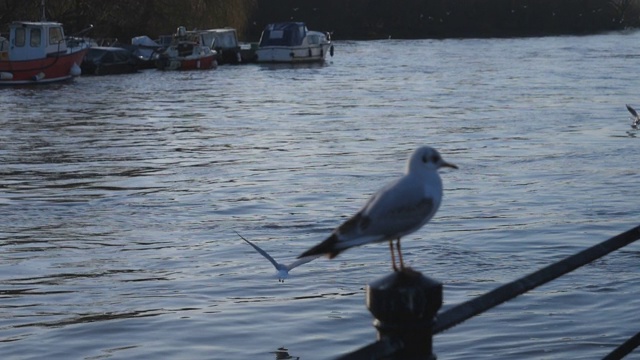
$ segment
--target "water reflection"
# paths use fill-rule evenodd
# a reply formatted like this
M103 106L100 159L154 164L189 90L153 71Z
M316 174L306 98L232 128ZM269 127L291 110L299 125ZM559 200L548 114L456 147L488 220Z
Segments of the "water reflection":
M331 64L328 60L324 62L318 62L304 63L305 62L298 63L263 63L257 64L261 70L279 70L312 69L320 69L324 67L331 66Z
M30 327L51 327L55 328L64 326L88 323L108 321L124 319L130 319L144 317L152 317L161 315L167 313L165 310L159 309L150 309L152 310L135 311L119 313L108 313L86 314L78 315L74 317L58 320L46 322L27 323L16 325L15 328Z

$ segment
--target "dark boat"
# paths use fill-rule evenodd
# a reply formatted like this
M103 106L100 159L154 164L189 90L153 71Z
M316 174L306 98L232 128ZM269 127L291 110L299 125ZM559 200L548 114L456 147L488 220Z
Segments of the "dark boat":
M81 65L82 73L86 75L107 75L131 73L137 72L139 63L138 59L129 50L118 47L93 47L90 48Z

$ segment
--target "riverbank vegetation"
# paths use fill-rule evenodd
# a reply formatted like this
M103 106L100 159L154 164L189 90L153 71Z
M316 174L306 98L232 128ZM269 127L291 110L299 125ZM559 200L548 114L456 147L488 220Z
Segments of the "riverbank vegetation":
M372 38L421 38L537 36L567 34L584 34L623 29L627 26L638 26L638 1L632 0L417 0L404 0L401 7L396 1L382 0L325 0L322 6L307 7L297 0L279 0L278 4L289 11L290 16L303 19L324 19L319 23L314 23L314 28L321 28L334 31L337 37L344 32L351 38L363 39ZM269 1L260 1L258 14L265 17L277 17L276 10L267 5Z
M235 27L243 40L256 42L264 25L271 22L291 20L304 21L314 30L332 31L334 39L427 38L463 37L501 37L599 33L640 26L640 0L404 0L400 3L393 0L154 0L140 0L101 2L90 0L57 0L46 3L46 18L64 23L69 35L91 25L95 25L89 36L100 38L116 38L127 42L132 36L145 35L153 37L172 33L178 26L185 25L188 29L199 28ZM0 25L4 27L13 20L41 20L41 0L5 0L0 3Z
M248 16L252 14L256 7L255 0L137 0L115 1L75 0L46 1L45 17L49 20L63 23L67 34L72 34L93 25L94 27L88 35L97 38L116 38L126 42L132 37L142 35L153 37L173 33L178 26L185 26L189 29L205 29L229 26L243 32L250 20ZM38 20L42 19L41 0L5 0L0 2L0 25L4 27L13 20Z

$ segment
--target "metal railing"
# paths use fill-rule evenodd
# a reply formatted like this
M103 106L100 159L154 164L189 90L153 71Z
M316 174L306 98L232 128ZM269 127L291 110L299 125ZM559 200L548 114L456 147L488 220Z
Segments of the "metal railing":
M503 303L570 272L640 239L640 225L627 231L521 278L501 286L485 294L451 308L438 314L442 301L442 284L413 271L397 272L376 281L367 286L367 306L375 318L374 325L378 331L377 341L338 358L340 360L381 359L435 359L432 349L433 336ZM603 359L607 360L621 359L640 345L640 332L615 349Z

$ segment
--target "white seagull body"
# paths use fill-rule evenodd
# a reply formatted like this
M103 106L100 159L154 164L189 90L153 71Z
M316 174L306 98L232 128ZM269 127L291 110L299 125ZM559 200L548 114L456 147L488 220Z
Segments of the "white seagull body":
M334 258L341 252L352 247L370 243L389 241L393 267L397 271L392 240L397 240L396 246L400 263L400 270L404 269L400 245L401 238L418 230L432 218L438 209L441 203L443 192L442 182L437 170L442 167L449 167L457 169L456 165L445 162L436 150L426 145L415 150L408 160L405 175L385 186L372 196L360 211L341 225L337 227L327 239L300 255L300 259L313 255L326 255L330 258Z
M635 129L637 129L640 124L640 117L634 108L627 104L626 107L630 113L631 113L633 122L632 123L631 127Z
M273 264L277 271L276 275L279 282L284 282L284 280L288 278L289 272L294 268L298 266L309 262L321 256L319 255L308 256L300 258L292 263L288 265L282 264L276 261L265 251L242 236L237 232L236 233L237 235L256 250L259 253Z

